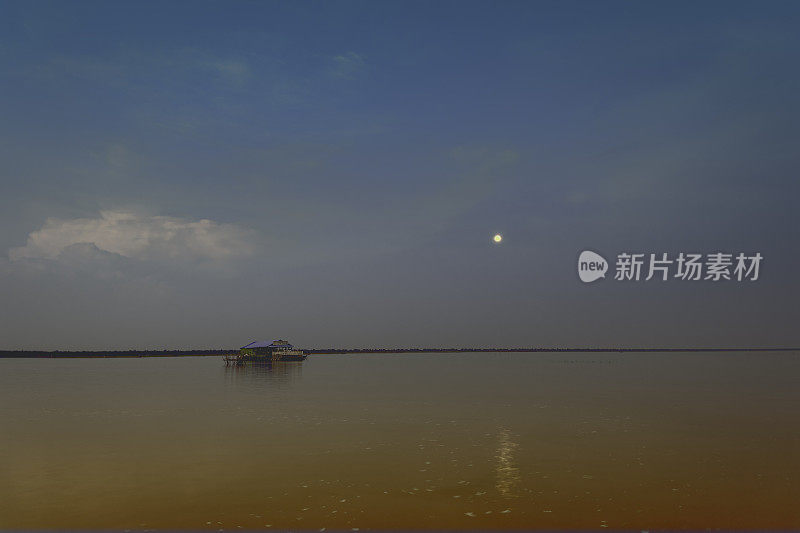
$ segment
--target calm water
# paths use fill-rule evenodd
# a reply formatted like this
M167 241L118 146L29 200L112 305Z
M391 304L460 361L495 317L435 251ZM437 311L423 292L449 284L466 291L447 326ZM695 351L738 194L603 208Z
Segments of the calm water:
M317 355L302 363L263 368L226 368L219 357L41 360L0 360L0 528L224 529L513 528L800 527L800 355L796 353Z

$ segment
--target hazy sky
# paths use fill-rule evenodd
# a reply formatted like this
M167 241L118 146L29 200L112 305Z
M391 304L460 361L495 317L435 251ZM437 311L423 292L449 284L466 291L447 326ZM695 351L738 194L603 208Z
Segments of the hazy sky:
M0 349L64 349L237 347L255 339L287 338L301 346L567 346L800 345L798 214L800 142L800 4L793 2L126 2L0 2ZM759 252L765 257L756 282L657 281L580 283L576 270L577 254L588 247L613 261L619 252Z

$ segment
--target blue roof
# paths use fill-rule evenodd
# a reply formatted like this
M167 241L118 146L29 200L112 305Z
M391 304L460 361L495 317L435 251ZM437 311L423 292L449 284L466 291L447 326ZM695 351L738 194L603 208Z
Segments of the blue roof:
M280 340L275 340L271 341L255 341L242 347L241 349L251 348L270 347L276 346L287 347L291 347L292 345L287 343L285 344L274 344Z

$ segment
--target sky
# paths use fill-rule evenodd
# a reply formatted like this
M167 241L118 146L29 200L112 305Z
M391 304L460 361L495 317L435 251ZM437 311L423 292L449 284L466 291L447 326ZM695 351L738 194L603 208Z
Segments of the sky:
M800 5L794 2L200 2L0 2L0 349L150 349L235 348L256 339L286 338L301 347L598 346L799 346L798 213L800 146ZM614 280L618 253L719 253L763 255L757 281ZM609 261L609 276L583 284L577 274L578 253L593 249Z

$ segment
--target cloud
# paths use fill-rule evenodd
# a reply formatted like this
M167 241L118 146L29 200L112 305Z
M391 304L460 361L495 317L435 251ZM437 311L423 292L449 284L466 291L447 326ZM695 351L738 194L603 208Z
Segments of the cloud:
M366 65L365 59L361 55L351 51L340 55L334 56L332 59L331 73L333 77L347 79L353 79Z
M195 62L197 66L208 70L215 73L218 77L236 85L242 85L250 79L251 72L248 64L241 60L232 60L211 59L207 60L199 60Z
M9 250L9 258L13 261L28 259L57 259L69 257L76 245L90 245L92 249L133 259L149 261L170 261L174 260L217 261L252 255L256 250L250 230L231 224L219 223L208 219L192 220L177 217L151 216L124 210L101 211L100 217L65 220L52 218L47 220L42 228L29 234L26 245Z
M111 58L100 58L91 56L58 54L51 56L46 62L30 67L30 72L46 77L60 77L67 75L71 77L88 79L99 82L126 85L131 83L139 85L142 79L146 79L148 73L156 72L174 81L176 72L184 74L201 73L235 85L241 85L251 77L251 67L244 58L231 56L222 56L197 48L185 48L150 51L126 48L118 50Z

